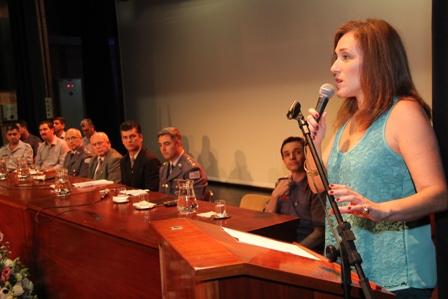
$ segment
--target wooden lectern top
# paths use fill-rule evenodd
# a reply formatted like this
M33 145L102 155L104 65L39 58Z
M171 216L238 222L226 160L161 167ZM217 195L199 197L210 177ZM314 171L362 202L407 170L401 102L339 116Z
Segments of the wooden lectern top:
M162 278L162 291L165 298L289 298L292 293L302 298L343 298L343 291L339 268L337 264L330 263L322 256L315 254L322 260L315 260L279 251L240 242L224 231L221 227L185 218L178 218L151 222L151 226L159 240ZM372 284L376 298L392 298L395 296L379 286ZM358 284L354 281L351 293L351 298L362 298L362 292ZM277 294L290 294L285 297L274 295ZM357 278L357 274L353 274L353 278Z

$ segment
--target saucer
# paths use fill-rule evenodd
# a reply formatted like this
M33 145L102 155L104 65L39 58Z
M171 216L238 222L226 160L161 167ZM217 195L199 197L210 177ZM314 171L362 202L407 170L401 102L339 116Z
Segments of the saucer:
M132 204L136 207L136 209L140 210L144 210L149 209L156 207L156 204L145 201L143 201L141 202L136 203Z
M116 203L125 203L129 202L128 196L114 196L113 198L113 202Z
M210 218L215 219L225 219L230 217L231 215L228 213L224 214L223 216L219 217L215 215L214 215Z

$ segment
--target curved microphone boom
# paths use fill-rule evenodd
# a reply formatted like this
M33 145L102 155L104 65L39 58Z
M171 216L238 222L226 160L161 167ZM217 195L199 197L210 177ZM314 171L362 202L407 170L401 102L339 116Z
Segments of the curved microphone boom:
M329 100L334 94L334 87L330 84L326 83L321 86L319 92L320 95L315 109L320 117L316 118L315 119L318 123L322 115Z

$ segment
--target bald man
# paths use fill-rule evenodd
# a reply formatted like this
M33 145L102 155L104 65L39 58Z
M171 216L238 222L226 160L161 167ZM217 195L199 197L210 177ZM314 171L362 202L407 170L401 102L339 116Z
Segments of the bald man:
M65 132L65 140L70 149L65 158L64 162L63 167L68 169L68 175L83 177L87 178L89 169L89 164L92 157L92 153L83 146L82 141L82 137L81 132L77 129L71 128Z
M97 132L92 135L90 139L90 143L95 154L92 159L89 166L89 172L88 177L94 179L94 180L105 179L110 181L114 181L114 183L121 183L121 173L120 162L122 155L111 147L110 141L107 135L103 132Z

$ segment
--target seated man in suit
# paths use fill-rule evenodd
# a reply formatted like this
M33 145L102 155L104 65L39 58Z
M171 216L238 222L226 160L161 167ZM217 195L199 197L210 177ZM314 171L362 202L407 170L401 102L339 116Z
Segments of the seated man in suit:
M63 164L65 159L66 153L70 150L67 144L63 139L57 138L54 133L53 122L49 121L44 121L40 123L39 129L41 137L44 141L38 148L36 158L36 168L41 169L47 171L58 170L63 168Z
M26 158L30 166L33 161L33 150L30 144L25 143L20 140L20 135L19 128L15 125L8 125L6 128L6 137L9 142L0 148L0 157L5 158L7 167L10 172L16 169L18 165L17 160L19 158Z
M189 179L194 180L194 190L197 199L202 199L205 189L208 184L207 177L202 167L190 156L184 151L182 143L182 136L178 129L171 127L169 127L162 130L158 133L158 140L159 148L163 157L167 160L160 169L160 181L159 192L169 194L176 195L177 185L175 179Z
M319 197L320 195L325 204L326 197L324 192L319 195L313 193L309 187L304 165L305 161L304 148L304 139L300 137L289 137L284 140L281 149L282 159L286 167L290 171L290 175L280 178L277 182L270 199L267 203L265 210L267 212L300 217L300 222L297 228L297 242L304 246L313 250L319 253L323 253L324 246L325 216L325 212L324 207L321 203Z
M107 135L103 132L98 132L93 134L90 140L95 155L90 161L88 178L95 179L93 180L105 179L111 181L115 183L121 183L121 179L120 160L123 156L121 154L111 147L110 141Z
M90 161L92 157L92 153L83 146L82 141L82 136L80 131L76 129L72 128L67 130L65 134L65 139L70 149L65 158L64 163L64 168L68 168L68 174L74 176L78 176L87 178L88 174L89 166Z
M141 189L148 189L152 191L157 191L159 186L159 171L161 164L159 160L153 153L142 146L143 138L140 125L135 121L129 120L124 122L120 126L121 138L124 145L128 152L120 161L121 174L122 184Z

